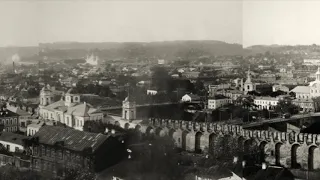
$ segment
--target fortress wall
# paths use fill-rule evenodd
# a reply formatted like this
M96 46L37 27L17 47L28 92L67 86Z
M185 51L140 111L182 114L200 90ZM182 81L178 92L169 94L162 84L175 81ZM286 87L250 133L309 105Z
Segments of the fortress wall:
M140 125L139 131L149 134L155 134L159 136L168 136L172 137L177 147L181 148L187 151L207 153L209 151L214 154L218 155L222 145L228 142L230 146L230 151L245 151L254 146L263 150L264 154L264 160L270 164L275 165L282 165L291 168L299 168L312 170L315 169L320 169L320 151L319 147L320 143L320 135L313 134L276 132L255 130L247 130L238 125L223 125L212 123L189 122L180 120L161 119L151 118L149 125ZM136 128L138 125L121 119L118 124L119 125L124 128Z

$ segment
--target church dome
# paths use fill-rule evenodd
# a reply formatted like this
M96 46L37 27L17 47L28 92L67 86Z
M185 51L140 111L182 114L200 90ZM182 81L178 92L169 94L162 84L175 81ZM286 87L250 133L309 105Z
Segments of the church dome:
M70 88L67 92L66 94L78 94L78 91L76 89L72 88Z
M124 101L129 102L135 101L134 100L132 96L131 96L127 96Z

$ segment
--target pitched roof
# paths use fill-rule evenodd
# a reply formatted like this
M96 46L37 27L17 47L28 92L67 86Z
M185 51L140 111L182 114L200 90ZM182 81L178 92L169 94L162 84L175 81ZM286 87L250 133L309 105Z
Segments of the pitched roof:
M86 117L90 117L89 116L88 112L90 108L85 102L84 104L80 104L73 107L68 108L67 114L72 114L76 116Z
M23 144L24 146L23 139L28 139L28 137L24 135L17 134L10 132L4 132L6 131L0 133L0 141L10 142L11 143L18 144L23 146Z
M25 116L30 115L28 112L17 107L9 106L7 108L8 110L13 112L19 115L20 116Z
M39 143L41 143L50 145L54 145L55 143L63 141L64 143L64 147L71 150L78 151L82 151L87 148L92 148L93 152L94 151L99 148L99 146L109 138L109 136L101 134L87 132L76 130L75 129L56 126L44 126L32 137L38 137L39 139Z
M192 94L185 94L190 97L192 101L196 101L201 99L200 98L198 95Z
M291 90L291 92L300 93L310 93L310 87L308 86L299 86L295 87L295 88Z

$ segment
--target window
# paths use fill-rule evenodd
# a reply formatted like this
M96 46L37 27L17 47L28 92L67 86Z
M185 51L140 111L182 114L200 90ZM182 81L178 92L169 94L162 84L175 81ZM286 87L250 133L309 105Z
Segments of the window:
M69 160L70 158L70 151L66 151L66 159Z
M46 149L43 145L42 147L42 155L45 156L46 154Z
M55 157L55 150L53 149L51 149L51 157Z
M34 162L35 167L38 168L39 168L39 161L35 159Z
M48 148L46 148L46 155L48 156L52 155L50 153L50 149Z
M6 148L9 152L10 150L10 145L6 145Z
M19 151L19 147L15 147L15 152L18 152Z
M34 155L38 155L38 147L34 147L33 150Z
M13 124L13 120L11 118L10 120L10 124L12 125Z
M62 150L59 150L58 153L60 159L64 159L63 158Z

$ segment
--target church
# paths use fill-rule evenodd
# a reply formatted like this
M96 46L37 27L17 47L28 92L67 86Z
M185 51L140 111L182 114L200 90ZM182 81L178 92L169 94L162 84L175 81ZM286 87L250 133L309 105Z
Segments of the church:
M53 93L49 85L44 87L43 87L40 93L40 99L39 112L40 118L49 120L53 120L67 125L68 126L78 130L83 130L84 123L87 121L95 121L103 119L103 112L95 108L91 105L85 102L82 103L80 100L80 94L77 93L75 89L71 88L66 93L62 95L60 101L53 102Z
M310 82L309 86L298 86L290 91L296 93L296 98L301 99L311 99L320 96L320 67L318 67L318 69L315 75L316 75L316 77L315 81Z

